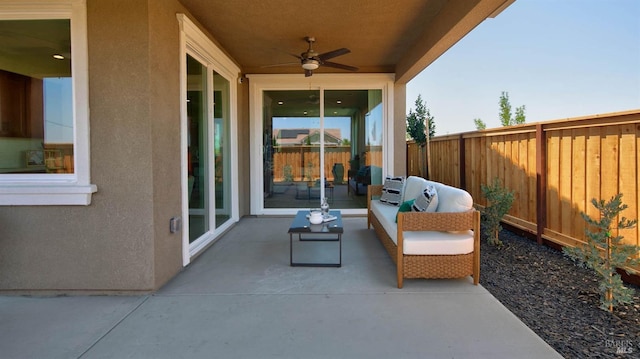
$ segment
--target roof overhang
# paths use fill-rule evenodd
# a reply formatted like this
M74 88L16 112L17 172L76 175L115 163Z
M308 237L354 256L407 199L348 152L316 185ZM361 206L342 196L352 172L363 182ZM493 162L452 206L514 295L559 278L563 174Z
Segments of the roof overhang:
M350 53L331 59L333 62L358 67L359 73L394 73L397 83L407 83L484 20L496 15L516 0L371 0L360 2L337 0L312 1L306 0L274 0L257 2L252 0L180 0L190 13L239 66L244 74L305 74L296 57L307 50L306 35L315 37L314 51L323 53L342 48L351 49ZM321 66L315 73L346 73L346 70ZM290 64L282 66L271 65Z

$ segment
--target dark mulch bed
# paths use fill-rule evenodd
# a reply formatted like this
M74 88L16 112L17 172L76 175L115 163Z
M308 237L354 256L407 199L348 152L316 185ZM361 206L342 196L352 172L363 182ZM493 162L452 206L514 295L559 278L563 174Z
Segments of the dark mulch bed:
M503 230L500 235L505 247L501 249L488 245L484 239L481 245L481 268L480 283L505 306L565 358L640 358L640 287L629 285L636 291L634 303L616 308L612 314L599 308L600 296L598 289L598 279L592 271L576 266L559 251L537 243L509 231Z

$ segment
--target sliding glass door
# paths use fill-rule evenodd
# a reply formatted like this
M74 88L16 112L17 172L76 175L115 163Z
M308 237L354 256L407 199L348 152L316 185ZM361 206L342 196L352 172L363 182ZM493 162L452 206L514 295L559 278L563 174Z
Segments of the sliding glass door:
M319 207L321 197L326 197L333 209L366 208L366 189L368 185L382 183L383 113L382 89L359 90L275 90L263 92L262 126L264 130L262 141L263 195L265 209Z
M182 251L183 265L188 265L193 257L207 248L239 220L239 204L238 141L231 141L238 137L237 130L238 126L237 113L238 76L240 69L183 14L177 14L181 32L181 54L181 109L180 132L181 144L182 216L172 221L171 231L182 231Z
M189 243L191 243L210 230L210 214L209 181L210 175L208 130L209 132L209 108L207 80L208 76L206 67L191 56L187 55L187 96L188 136L188 187L189 209Z
M228 80L214 71L213 76L214 98L213 96L214 117L213 140L214 172L213 188L215 192L215 228L219 228L224 223L230 219L231 213L231 185L230 166L231 162L230 139L230 84Z
M201 63L187 54L187 117L188 125L187 152L188 164L187 168L189 212L189 243L192 243L229 220L231 216L230 145L230 101L229 81L214 71L210 71Z

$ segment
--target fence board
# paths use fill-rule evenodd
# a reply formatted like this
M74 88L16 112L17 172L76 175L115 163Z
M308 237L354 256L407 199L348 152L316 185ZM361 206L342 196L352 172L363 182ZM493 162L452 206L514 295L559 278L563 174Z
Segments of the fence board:
M556 215L554 215L555 209L560 207L560 191L559 187L560 177L560 135L558 131L552 131L547 134L547 187L548 191L547 200L547 224L549 228L559 232L560 226L560 218Z
M573 132L572 164L571 168L572 176L575 180L572 186L572 204L574 207L571 220L572 224L572 230L570 234L573 237L581 237L584 231L585 223L580 213L585 211L587 203L586 194L586 129L575 129Z
M639 137L635 134L635 126L631 125L620 126L619 150L620 148L619 167L619 193L623 193L622 201L629 207L621 213L621 217L632 218L638 218L638 203L633 199L634 195L638 190L638 169L637 165L638 151L635 139ZM639 240L638 225L634 229L619 230L619 234L625 237L624 242L630 244L640 245Z
M536 190L537 186L537 163L536 159L537 153L536 144L537 142L535 133L531 133L529 136L528 145L528 157L527 162L528 168L527 172L528 176L529 200L529 216L527 220L534 223L537 223L537 200L536 196L537 192Z
M586 162L586 171L589 175L585 176L586 184L586 200L587 200L585 212L588 215L593 218L598 214L597 210L590 204L592 199L600 199L600 176L601 152L600 131L603 129L599 127L588 128L588 136L586 144L587 149L586 150L587 157Z
M559 188L559 192L560 206L556 208L557 213L550 213L551 216L558 215L561 223L560 232L570 234L572 233L572 220L573 216L572 195L572 180L573 176L572 171L572 130L561 130L560 139Z

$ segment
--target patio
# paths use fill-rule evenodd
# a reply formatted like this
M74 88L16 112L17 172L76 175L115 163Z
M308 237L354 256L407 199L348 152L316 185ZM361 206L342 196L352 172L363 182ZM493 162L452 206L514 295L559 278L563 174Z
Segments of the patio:
M547 358L560 356L483 288L471 284L471 280L406 280L404 290L396 289L394 266L372 231L366 229L366 219L361 217L344 217L343 264L342 268L290 268L287 229L291 218L258 218L244 218L222 238L161 290L151 295L120 297L91 296L38 298L34 297L0 297L0 316L4 322L0 329L0 344L5 358L201 358L221 357L262 358L426 358L431 357L480 358Z

